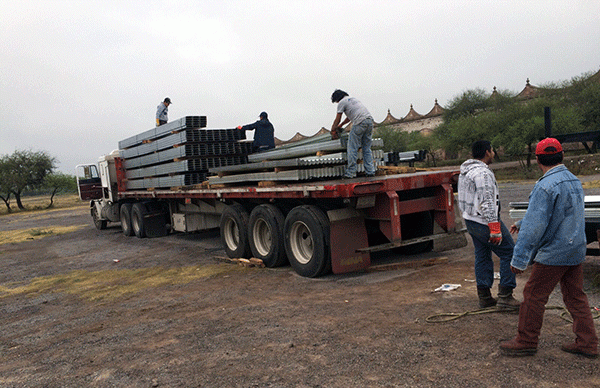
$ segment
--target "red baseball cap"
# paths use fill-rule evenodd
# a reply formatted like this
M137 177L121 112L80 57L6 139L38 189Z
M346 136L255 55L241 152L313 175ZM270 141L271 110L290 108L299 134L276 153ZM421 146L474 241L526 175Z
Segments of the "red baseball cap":
M553 138L546 138L542 140L537 144L535 155L552 155L557 154L563 151L561 144L557 139Z

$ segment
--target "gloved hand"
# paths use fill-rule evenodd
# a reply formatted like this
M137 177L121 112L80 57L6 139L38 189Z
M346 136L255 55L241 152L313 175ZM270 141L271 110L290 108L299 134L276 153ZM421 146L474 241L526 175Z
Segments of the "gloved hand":
M501 226L500 222L492 222L487 224L490 230L490 235L489 242L495 245L500 245L502 241L502 237Z
M160 124L159 119L156 119L156 126L160 126Z
M343 132L343 128L342 127L338 127L333 131L331 133L331 139L334 140L339 139L342 132Z

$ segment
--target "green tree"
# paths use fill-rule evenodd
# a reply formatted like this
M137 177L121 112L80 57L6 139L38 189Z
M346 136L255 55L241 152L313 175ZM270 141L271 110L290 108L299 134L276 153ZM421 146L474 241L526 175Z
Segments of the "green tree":
M53 199L56 193L60 191L69 192L77 192L77 186L76 179L74 176L66 174L59 172L53 172L55 173L48 174L44 180L43 184L43 188L47 189L51 192L50 201L48 208L53 207Z
M437 138L431 135L425 135L419 132L414 132L408 133L408 148L411 150L424 150L427 152L426 156L427 162L431 161L434 167L437 165L436 156L437 151L441 148Z
M473 116L477 113L482 111L492 105L488 93L482 89L478 88L465 91L461 95L454 98L449 102L443 116L446 123L460 118Z
M9 190L14 196L19 209L24 209L21 199L21 195L24 190L38 188L42 186L47 175L51 173L55 167L56 159L44 151L40 151L34 152L30 150L17 150L12 154L5 157L1 166L3 170L2 174L3 186L5 190Z
M584 88L578 96L580 110L582 115L582 124L587 130L591 131L600 130L600 82L591 84Z
M8 212L11 212L12 210L10 206L10 202L11 190L9 185L8 174L8 156L4 155L0 157L0 199L2 199L5 204L7 208Z
M407 133L400 130L397 130L389 126L380 126L382 127L377 127L374 131L373 137L381 138L383 140L384 148L385 152L390 152L407 151L408 139Z

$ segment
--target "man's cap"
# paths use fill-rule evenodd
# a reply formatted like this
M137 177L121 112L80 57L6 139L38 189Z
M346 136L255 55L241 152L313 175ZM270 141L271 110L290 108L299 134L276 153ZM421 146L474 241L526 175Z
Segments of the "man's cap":
M557 154L563 151L561 143L557 139L553 138L545 138L538 143L536 147L536 155L552 155Z
M259 117L262 118L268 118L268 117L267 113L263 111L263 112L260 113Z
M165 104L166 103L172 104L172 103L169 97L166 97L164 100Z

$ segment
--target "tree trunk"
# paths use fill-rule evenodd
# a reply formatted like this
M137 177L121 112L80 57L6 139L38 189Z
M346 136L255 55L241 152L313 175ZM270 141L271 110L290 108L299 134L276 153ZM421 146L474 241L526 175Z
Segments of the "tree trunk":
M527 163L527 165L528 170L531 166L532 150L532 145L530 142L528 145Z
M0 195L0 199L2 199L6 206L9 213L13 211L12 210L10 206L10 191L5 199L2 195Z
M18 208L21 210L25 210L25 208L22 203L21 198L21 192L19 191L20 192L13 191L12 194L13 192Z
M51 208L53 205L53 196L54 198L56 191L57 193L58 188L54 188L54 189L51 195L50 199L50 203L47 207L47 208Z

